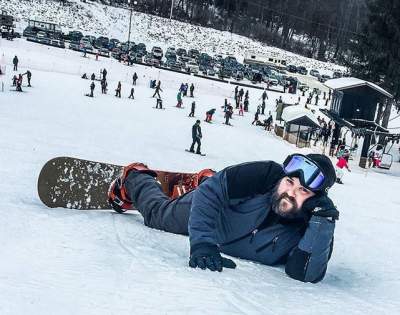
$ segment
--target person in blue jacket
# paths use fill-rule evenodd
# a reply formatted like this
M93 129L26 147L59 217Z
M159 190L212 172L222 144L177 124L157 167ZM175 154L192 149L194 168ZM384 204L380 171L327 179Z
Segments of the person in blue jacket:
M204 170L199 173L199 187L175 199L170 198L164 194L159 183L155 179L156 173L140 163L134 163L124 168L123 174L111 184L109 192L109 201L115 210L122 213L130 209L138 209L144 218L145 225L172 233L190 235L190 250L189 267L221 271L225 268L236 268L234 261L222 256L221 253L267 265L285 264L285 271L291 278L305 282L316 283L324 278L333 248L335 222L340 214L328 196L328 190L336 181L335 170L329 158L319 154L294 154L287 157L283 165L272 161L259 161L230 166L216 173L210 170Z

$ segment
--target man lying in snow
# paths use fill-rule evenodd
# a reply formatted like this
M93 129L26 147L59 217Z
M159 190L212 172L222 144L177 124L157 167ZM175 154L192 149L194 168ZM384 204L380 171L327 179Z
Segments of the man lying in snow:
M221 256L222 253L268 265L285 264L285 271L291 277L301 281L314 283L323 280L332 251L335 222L339 218L339 213L327 195L328 189L336 182L335 170L329 158L319 154L306 155L294 154L287 157L283 165L270 161L250 162L228 167L217 173L210 170L205 170L199 173L199 187L175 199L171 199L164 194L159 183L155 180L156 174L141 163L135 163L125 167L122 175L112 183L109 193L109 201L116 211L123 212L134 207L141 213L147 226L173 233L190 235L190 267L220 271L224 268L235 268L236 264L230 259Z

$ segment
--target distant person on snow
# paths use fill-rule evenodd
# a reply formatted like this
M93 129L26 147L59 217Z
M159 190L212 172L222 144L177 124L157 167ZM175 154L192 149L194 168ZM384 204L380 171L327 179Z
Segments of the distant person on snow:
M133 82L133 85L136 85L136 82L138 78L138 76L136 72L135 71L132 78Z
M216 108L212 109L206 112L206 117L205 121L209 123L211 123L213 114L215 113L216 109L214 109Z
M195 124L192 127L192 140L193 140L190 148L189 151L194 153L194 147L197 143L197 147L196 154L201 154L201 142L202 134L200 124L200 120L197 120Z
M129 97L128 98L134 99L134 89L132 86Z
M105 78L103 76L103 79L101 81L101 90L102 94L107 94L107 88L108 84Z
M177 94L177 103L176 107L181 108L182 106L182 95L180 90Z
M13 59L13 71L18 71L18 63L19 61L17 56L15 54L15 57Z
M196 105L194 101L193 101L191 105L191 110L189 115L187 116L191 117L194 117L195 111L195 107Z
M26 72L28 84L28 87L31 87L31 81L32 75L31 71L27 70Z
M103 78L105 80L106 80L107 72L108 71L104 68L102 72Z
M158 92L162 91L160 92L164 91L161 89L161 81L158 81L158 82L155 88L155 91L152 97L154 98L157 95L158 98L161 98L160 93Z
M194 94L194 87L193 82L190 87L190 97L192 97L193 99L194 95L193 92Z
M94 81L92 81L90 87L90 95L88 96L93 97L94 96L93 93L95 88L95 84Z
M114 96L121 98L121 83L119 80L116 91L116 95Z
M237 268L234 261L221 255L225 254L271 266L284 263L286 275L298 281L316 283L322 280L326 274L328 262L332 254L335 223L340 214L328 196L328 190L336 181L335 170L329 158L319 154L294 154L288 156L283 164L272 161L259 161L230 166L216 173L208 168L197 174L200 186L172 200L165 195L156 179L157 174L142 163L134 163L124 168L122 175L111 184L109 191L109 202L116 211L122 213L131 209L137 209L143 217L145 226L176 234L189 235L190 246L189 267L221 272L225 268Z
M344 173L343 169L346 168L348 172L352 172L351 171L348 165L348 161L350 154L349 150L345 149L343 154L338 158L338 162L337 162L335 170L336 172L336 178L337 176L336 182L340 184L343 184L342 179L344 175Z
M157 98L156 103L156 107L154 108L159 109L157 108L162 109L163 109L162 104L162 99L161 98Z

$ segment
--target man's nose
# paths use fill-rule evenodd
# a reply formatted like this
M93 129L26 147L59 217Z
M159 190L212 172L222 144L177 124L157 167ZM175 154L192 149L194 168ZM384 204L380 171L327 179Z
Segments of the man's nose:
M288 189L287 194L291 197L295 197L296 193L296 189L292 188L290 189Z

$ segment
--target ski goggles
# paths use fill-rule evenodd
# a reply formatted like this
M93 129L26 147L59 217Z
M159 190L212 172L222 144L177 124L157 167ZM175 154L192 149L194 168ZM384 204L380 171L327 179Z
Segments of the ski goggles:
M287 157L283 165L284 171L287 175L291 175L298 176L300 181L303 186L312 191L319 191L324 190L325 176L319 167L315 162L303 155L299 154L294 154Z

